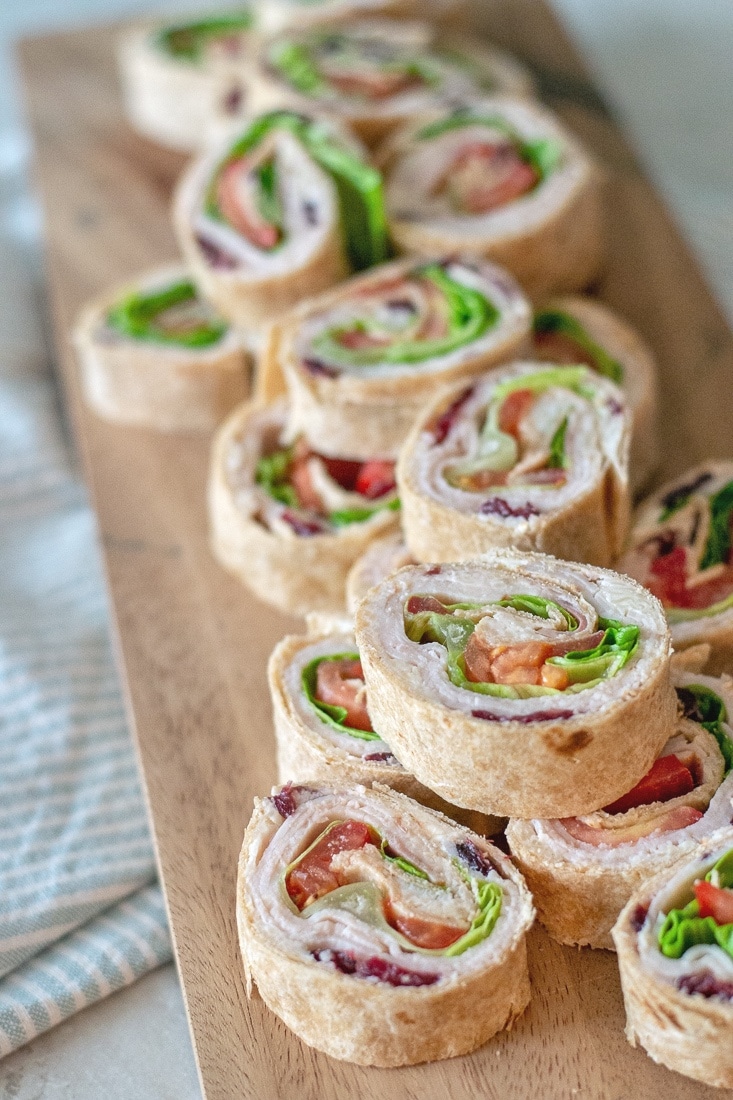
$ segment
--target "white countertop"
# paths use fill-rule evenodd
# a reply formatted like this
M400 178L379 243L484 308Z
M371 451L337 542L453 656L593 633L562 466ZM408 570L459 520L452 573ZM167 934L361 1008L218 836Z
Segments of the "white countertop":
M733 99L733 3L726 0L573 0L553 0L594 66L600 85L621 116L645 164L672 207L733 324ZM176 971L169 965L72 1019L0 1063L0 1100L196 1100L200 1094ZM0 6L0 204L4 210L0 224L0 330L4 336L0 349L5 369L45 373L49 367L39 307L39 268L30 245L38 227L37 213L17 177L24 158L17 94L6 57L14 37L105 17L116 18L161 6L137 0L8 0ZM188 9L203 6L186 0Z

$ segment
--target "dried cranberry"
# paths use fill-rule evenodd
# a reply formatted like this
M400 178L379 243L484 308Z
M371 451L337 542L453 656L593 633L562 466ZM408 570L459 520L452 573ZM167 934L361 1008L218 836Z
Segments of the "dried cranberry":
M235 269L238 265L237 259L203 235L199 234L196 237L196 242L201 250L209 266L217 269L228 270Z
M463 407L470 399L474 392L475 387L468 387L438 418L432 428L434 440L435 444L440 444L444 441Z
M649 907L648 905L638 904L635 908L631 916L630 921L632 927L637 933L641 931L647 916Z
M272 796L272 800L276 808L284 819L292 815L298 807L298 795L302 788L294 785L289 782L276 794Z
M733 982L718 979L713 973L707 970L697 974L685 975L679 978L676 984L677 988L689 994L698 994L707 998L716 997L728 1000L733 1000Z
M306 357L301 360L303 367L313 375L334 378L338 376L339 371L334 367L325 364L322 360L312 357Z
M326 949L312 953L317 961L330 962L341 972L361 978L375 978L382 982L394 986L418 986L431 985L439 980L439 974L422 973L410 971L394 963L375 956L367 958L358 958L352 952L333 951Z
M465 840L456 844L456 851L461 861L473 870L484 875L488 875L493 868L491 863L485 854L479 850L479 849L472 840Z
M301 537L310 537L316 535L323 534L326 529L323 524L317 521L304 520L291 511L286 509L281 514L281 518L291 527L295 534Z
M479 509L480 514L487 515L497 515L504 519L510 517L527 519L533 516L538 516L542 513L529 501L524 504L517 507L510 505L508 501L503 498L495 497L484 502Z
M395 756L390 752L383 752L379 753L366 754L362 759L367 762L383 763L392 766L399 766L399 762Z
M551 721L568 719L574 717L573 711L567 710L541 711L518 715L503 715L485 710L473 710L471 713L473 717L489 721L515 721L522 724L528 724L537 721Z

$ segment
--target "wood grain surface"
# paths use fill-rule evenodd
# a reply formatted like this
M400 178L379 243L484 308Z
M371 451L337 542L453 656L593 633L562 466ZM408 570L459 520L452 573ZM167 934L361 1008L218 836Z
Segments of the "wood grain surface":
M37 174L46 216L47 263L54 328L68 406L99 521L120 667L150 808L157 852L201 1078L207 1100L241 1098L455 1100L581 1097L585 1100L690 1100L725 1095L667 1071L627 1044L615 957L609 953L560 948L537 929L530 938L533 1003L515 1028L470 1057L402 1070L369 1070L338 1063L303 1046L256 997L247 1002L236 942L234 903L237 854L255 793L266 793L275 779L274 746L264 664L275 641L297 625L255 601L215 565L208 551L204 499L209 440L111 426L82 407L68 335L74 316L84 301L112 283L176 255L168 214L170 190L183 161L134 135L122 118L112 54L113 31L106 29L28 40L21 49L30 119L35 137ZM657 354L662 373L663 474L678 472L691 462L731 452L733 338L683 243L548 8L535 0L481 0L482 17L493 38L537 66L545 96L607 165L610 219L608 270L598 293L642 330Z

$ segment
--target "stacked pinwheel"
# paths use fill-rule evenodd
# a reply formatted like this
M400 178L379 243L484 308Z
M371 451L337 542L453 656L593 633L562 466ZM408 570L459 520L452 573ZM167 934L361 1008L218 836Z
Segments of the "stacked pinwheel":
M535 909L550 935L563 943L618 950L631 1038L668 1066L712 1084L733 1086L733 679L733 462L705 463L652 494L631 523L631 496L649 484L657 458L657 381L655 363L639 334L586 291L603 273L603 172L564 125L533 98L533 79L520 63L455 32L461 6L449 0L418 5L411 0L264 0L248 12L130 31L120 45L126 100L133 124L151 138L198 153L175 191L173 219L185 266L148 275L90 306L76 336L88 400L101 415L162 430L218 429L210 461L209 508L213 552L256 596L284 612L308 616L308 631L283 638L268 665L281 784L257 803L241 852L238 913L244 967L271 1008L307 1042L339 1058L374 1065L399 1065L469 1052L512 1023L530 1000L525 941Z

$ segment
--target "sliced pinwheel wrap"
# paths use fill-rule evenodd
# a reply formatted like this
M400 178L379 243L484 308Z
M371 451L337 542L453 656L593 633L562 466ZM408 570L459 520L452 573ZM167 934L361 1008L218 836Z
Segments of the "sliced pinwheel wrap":
M711 654L706 670L713 674L733 672L733 462L711 461L689 470L648 497L635 513L629 548L618 567L644 584L662 601L670 625L675 649L682 650L703 643L710 645Z
M464 384L442 392L418 415L399 455L398 474L407 546L417 561L459 561L475 557L491 547L506 546L548 552L559 557L609 566L623 549L629 523L628 457L630 421L621 392L615 384L585 366L554 366L539 362L521 362L491 371L468 388Z
M308 112L315 111L349 126L367 145L374 146L401 124L435 107L496 91L523 96L532 95L533 84L525 69L514 59L469 40L436 34L436 29L427 23L365 18L351 23L292 30L274 36L263 46L249 87L253 110L267 110L279 107Z
M389 254L380 173L368 163L357 140L331 124L289 111L275 111L255 117L244 129L192 163L179 182L173 206L174 225L181 248L203 293L233 322L254 333L302 299L329 288L350 272L382 262Z
M476 377L494 364L521 353L529 338L532 311L520 288L506 272L481 260L458 257L424 262L407 259L379 267L298 308L272 329L264 356L263 388L268 395L279 388L278 371L283 374L291 400L291 431L304 434L327 452L396 458L415 418L432 391L457 380Z
M591 298L570 296L552 300L536 311L533 325L535 358L560 364L585 364L618 385L622 389L633 422L630 447L629 470L632 489L637 490L647 483L659 460L658 390L656 364L650 350L637 331L601 302Z
M641 1045L653 1060L693 1079L721 1088L733 1088L733 849L733 830L730 825L708 838L689 862L662 872L639 889L628 902L613 929L627 1018L626 1035L632 1046Z
M383 784L449 816L483 835L493 835L503 828L505 821L452 806L421 784L403 768L379 733L374 731L369 715L363 673L353 633L316 633L309 628L308 636L289 635L275 647L268 664L268 675L277 745L278 776L281 783L316 781L334 784Z
M204 147L209 129L221 108L222 90L242 87L239 75L242 65L253 57L253 14L247 6L173 23L145 22L129 27L120 37L117 51L126 112L133 127L149 139L184 152L194 152Z
M582 289L598 276L602 260L604 212L599 170L577 141L552 114L537 104L504 96L494 96L471 104L434 109L399 129L377 154L385 173L388 214L393 238L403 250L427 256L446 251L471 250L508 268L532 297Z
M733 811L733 681L729 677L717 678L677 670L672 677L682 710L668 740L646 776L622 798L590 815L562 820L511 821L506 834L514 858L527 879L542 922L553 937L563 943L612 949L611 930L628 898L655 874L695 855L715 832L730 824Z
M346 601L348 610L353 616L363 598L370 589L405 565L411 565L415 563L406 546L401 532L395 532L390 535L374 541L354 564L348 575L346 585Z
M519 1016L529 1001L525 938L534 916L530 895L511 861L487 841L443 816L386 787L308 785L287 785L256 803L240 855L237 906L240 945L249 988L254 980L264 1001L302 1040L333 1057L365 1065L398 1066L460 1055L476 1049Z
M188 269L177 265L155 269L96 298L83 309L74 328L74 341L80 365L84 395L89 405L105 419L164 430L213 430L249 391L250 356L240 335L199 295Z
M355 634L365 678L372 721L400 760L424 784L453 804L487 813L518 818L563 817L589 813L620 798L646 774L669 737L676 715L677 699L669 679L670 639L660 604L637 583L612 571L558 560L545 555L502 550L464 564L407 566L369 591L357 610Z
M267 407L255 401L236 410L219 430L213 445L209 482L209 514L213 550L219 562L240 578L259 598L293 614L343 611L346 577L351 566L373 539L397 528L399 503L396 496L393 463L326 457L304 443L285 434L287 408L283 400Z

